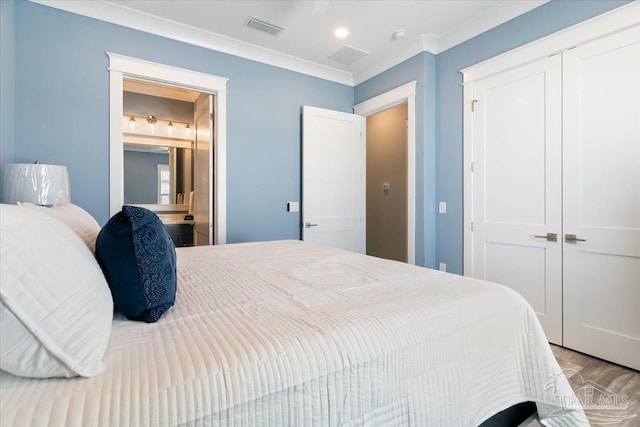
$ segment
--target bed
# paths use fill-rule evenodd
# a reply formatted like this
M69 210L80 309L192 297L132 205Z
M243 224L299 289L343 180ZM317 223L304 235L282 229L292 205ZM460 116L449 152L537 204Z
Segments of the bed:
M505 286L299 241L277 241L176 249L178 286L174 307L155 323L132 322L115 312L102 374L90 377L36 379L19 377L0 370L0 425L5 426L237 426L477 426L494 415L521 402L535 402L540 422L549 426L589 425L552 353L534 312L521 296Z

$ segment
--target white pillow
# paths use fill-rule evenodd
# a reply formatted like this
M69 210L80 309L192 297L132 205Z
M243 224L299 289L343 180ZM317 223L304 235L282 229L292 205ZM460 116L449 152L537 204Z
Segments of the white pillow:
M54 377L95 376L104 370L103 358L109 342L113 315L113 304L111 294L103 274L93 255L84 243L70 228L39 210L2 204L0 211L0 368L16 375L40 378Z
M85 243L92 253L95 253L95 243L97 236L101 229L100 225L97 222L91 215L80 207L71 203L64 202L55 204L52 208L41 207L30 203L19 203L19 205L36 209L45 213L59 220L72 229Z

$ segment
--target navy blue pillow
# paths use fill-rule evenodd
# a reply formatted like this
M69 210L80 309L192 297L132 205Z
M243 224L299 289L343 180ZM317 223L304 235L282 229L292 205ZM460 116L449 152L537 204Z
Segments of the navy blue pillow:
M177 286L176 257L174 244L157 215L151 211L143 208L125 205L120 212L113 216L101 230L96 240L96 257L102 268L111 290L115 306L130 320L141 320L149 323L155 322L174 304Z

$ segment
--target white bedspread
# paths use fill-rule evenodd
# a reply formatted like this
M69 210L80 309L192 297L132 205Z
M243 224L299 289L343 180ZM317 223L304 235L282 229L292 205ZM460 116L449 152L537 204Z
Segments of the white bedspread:
M357 426L361 425L474 426L499 411L522 401L536 401L542 422L550 426L586 425L582 411L561 407L573 395L558 366L533 311L519 295L504 286L296 241L283 241L178 249L178 293L175 307L155 325L115 318L104 374L93 378L33 380L0 373L0 426L104 426L225 425L258 426Z

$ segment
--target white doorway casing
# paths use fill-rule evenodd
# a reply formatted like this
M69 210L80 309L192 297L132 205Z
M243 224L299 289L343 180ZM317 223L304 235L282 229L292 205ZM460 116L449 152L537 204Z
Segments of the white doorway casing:
M226 244L226 84L229 79L198 72L107 52L109 59L110 87L110 216L118 212L123 204L124 196L123 149L122 131L123 99L123 79L134 79L167 86L173 86L215 95L216 111L214 158L214 185L213 216L213 244Z
M362 102L353 107L355 114L366 117L407 102L407 114L408 112L407 131L407 262L410 264L415 264L415 177L416 173L415 162L415 102L417 81L412 81L396 88ZM366 135L363 135L363 140L366 141Z

